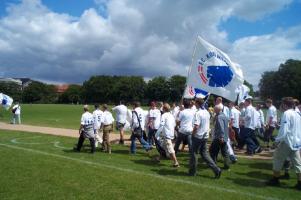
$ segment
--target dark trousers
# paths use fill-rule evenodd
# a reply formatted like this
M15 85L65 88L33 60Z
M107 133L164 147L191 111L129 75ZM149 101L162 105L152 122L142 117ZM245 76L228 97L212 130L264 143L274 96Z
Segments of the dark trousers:
M85 138L83 134L81 134L78 140L77 149L76 147L77 151L80 151L85 140ZM91 147L91 153L94 153L95 151L95 139L93 138L89 138L90 143Z
M192 135L190 134L184 134L179 132L178 134L178 138L177 136L174 148L176 155L179 149L180 144L185 141L187 142L189 150L190 155L192 151L191 147L192 145L191 139Z
M218 154L221 149L221 153L224 159L224 168L228 169L230 166L230 162L228 150L227 143L225 142L221 143L218 139L214 139L212 142L210 149L210 155L214 162L216 163L217 161Z
M267 128L264 134L264 138L265 142L269 143L269 141L275 141L273 134L275 127L269 126L268 130Z
M256 149L258 148L259 143L256 137L255 132L253 129L248 128L244 128L243 133L244 142L247 146L247 152L250 154L254 154Z
M155 135L157 131L157 129L155 129L149 128L148 135L148 140L147 140L150 145L156 144L155 143Z
M190 165L189 174L194 175L196 174L196 171L198 163L198 154L200 154L202 159L205 161L208 166L212 169L215 174L219 172L220 170L215 163L211 158L207 150L207 139L200 139L193 137L192 138L192 153L190 156Z
M242 144L240 136L240 129L235 127L232 127L233 131L234 129L235 134L236 146L239 148L241 145Z

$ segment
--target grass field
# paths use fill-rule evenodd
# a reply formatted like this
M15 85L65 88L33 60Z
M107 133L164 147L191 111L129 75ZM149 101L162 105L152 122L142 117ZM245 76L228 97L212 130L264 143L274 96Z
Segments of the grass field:
M73 138L62 137L30 133L7 131L0 130L0 161L1 165L0 194L0 199L74 199L174 199L204 199L208 200L215 199L269 199L273 200L282 199L299 199L301 193L292 188L296 181L292 171L292 179L288 181L283 181L283 188L274 188L265 186L264 181L271 177L271 161L253 160L240 159L238 163L231 166L231 171L224 172L220 180L214 180L212 173L204 164L200 164L197 178L187 176L188 166L188 157L186 153L179 154L179 160L182 166L178 169L172 169L170 160L164 160L159 164L151 160L144 151L139 150L135 156L129 155L129 147L114 145L111 155L99 152L93 155L88 153L90 147L86 147L82 153L75 153L71 150L77 140ZM156 155L154 149L151 154Z

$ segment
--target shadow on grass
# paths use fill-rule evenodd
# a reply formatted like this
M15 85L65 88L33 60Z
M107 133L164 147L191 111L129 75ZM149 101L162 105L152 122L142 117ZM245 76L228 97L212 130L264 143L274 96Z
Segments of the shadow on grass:
M264 179L269 180L267 179L271 178L271 174L266 173L262 173L262 171L250 171L246 173L236 172L235 172L237 175L250 177L251 178Z
M167 176L188 176L188 173L186 172L180 171L179 172L177 168L172 168L172 166L170 166L170 169L154 169L150 170L152 171L158 174L158 175Z
M148 166L157 167L165 166L163 164L150 158L151 159L136 160L130 160L136 164L144 165Z
M258 162L254 163L237 163L240 165L245 165L251 168L255 169L259 169L272 170L272 163L264 162Z

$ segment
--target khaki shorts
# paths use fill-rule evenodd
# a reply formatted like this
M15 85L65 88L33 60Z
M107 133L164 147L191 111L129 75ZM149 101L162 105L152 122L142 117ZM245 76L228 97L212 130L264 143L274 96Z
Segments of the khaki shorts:
M283 165L286 159L289 158L290 158L291 161L296 173L301 173L301 162L300 151L295 151L291 150L289 146L284 142L281 142L277 148L274 153L273 164L273 170L278 172L282 170L283 169Z
M175 153L173 145L171 139L163 139L163 146L166 152L166 153L170 154L174 154Z

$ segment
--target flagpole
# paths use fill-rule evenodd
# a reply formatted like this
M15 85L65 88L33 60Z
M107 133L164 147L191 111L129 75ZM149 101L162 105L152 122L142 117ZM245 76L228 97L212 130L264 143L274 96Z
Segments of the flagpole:
M199 36L197 35L194 46L193 54L192 55L191 64L188 70L188 74L186 78L185 88L184 89L181 100L185 99L184 98L185 91L187 87L188 78L190 74L192 67L195 55L196 49L198 42L198 38Z

